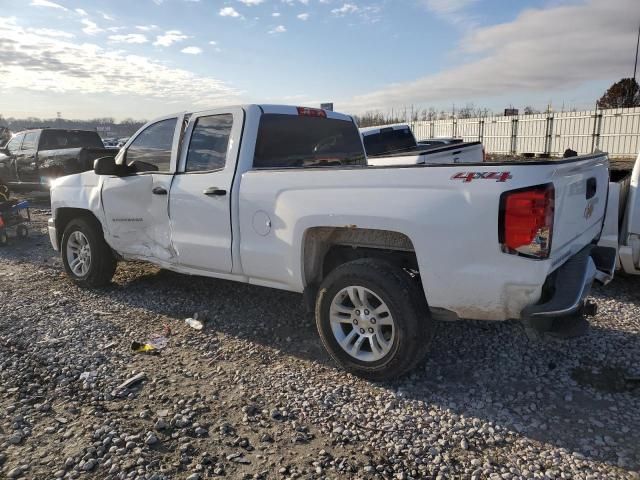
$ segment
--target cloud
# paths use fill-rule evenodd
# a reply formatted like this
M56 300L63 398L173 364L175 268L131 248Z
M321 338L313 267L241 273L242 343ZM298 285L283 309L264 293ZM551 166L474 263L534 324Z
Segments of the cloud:
M197 55L201 53L202 53L202 49L198 47L194 46L189 46L182 49L181 52L186 54Z
M33 1L29 4L32 6L45 7L59 9L66 11L68 10L67 8L57 3L47 0L31 0Z
M220 8L219 14L220 16L225 17L231 17L235 18L242 17L233 7L225 7L221 9Z
M279 25L277 26L268 32L270 34L274 34L283 33L287 31L286 27L282 25Z
M336 8L331 10L331 11L334 15L341 16L345 16L345 15L354 13L359 11L359 7L354 4L349 3L345 3L342 7Z
M93 44L73 42L39 34L17 24L15 18L0 18L0 96L18 92L45 92L53 98L55 94L96 95L108 92L113 95L136 96L141 98L162 101L168 99L186 104L205 106L215 106L240 102L239 92L225 83L213 77L199 75L183 69L175 68L142 56L128 55L119 50L110 50Z
M69 32L58 30L46 28L29 28L28 31L35 34L45 36L63 38L74 38L75 36L74 34Z
M281 15L281 13L277 12L273 12L272 15L272 17L280 17Z
M102 18L108 21L114 21L115 19L116 18L104 12L100 11L98 12L102 17Z
M128 34L116 35L110 35L108 38L110 42L117 43L121 43L138 44L147 43L148 41L147 37L143 34L133 33Z
M80 8L76 8L75 11L77 13L81 16L88 16L88 14L85 9Z
M247 6L255 6L260 4L264 2L264 0L237 0Z
M81 30L86 34L89 35L94 35L98 33L100 33L104 31L104 29L100 28L96 23L90 20L83 18L81 21L81 23L86 26Z
M190 37L186 35L179 30L170 30L165 32L165 34L156 36L156 41L152 44L155 46L160 46L167 47L177 42L183 41Z
M302 13L298 15L297 14L297 18L303 21L305 21L309 19L310 15L309 13Z
M396 84L356 97L348 103L353 110L360 110L431 102L472 100L518 92L541 92L572 88L593 80L615 80L628 75L637 33L637 18L623 13L634 11L638 0L590 0L582 4L566 4L543 9L527 9L510 22L473 30L461 41L456 57L475 59L440 72L411 81Z
M479 0L423 0L425 7L430 11L453 24L458 25L462 25L468 27L473 26L472 17L468 15L465 11L468 7L477 2Z
M158 29L158 26L154 24L150 24L152 25L136 25L136 27L135 28L141 31L145 31L146 32Z

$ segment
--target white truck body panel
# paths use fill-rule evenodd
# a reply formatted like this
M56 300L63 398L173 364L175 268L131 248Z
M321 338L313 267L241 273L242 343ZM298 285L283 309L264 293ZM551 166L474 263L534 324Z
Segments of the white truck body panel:
M626 203L623 206L624 210L622 223L619 236L620 247L619 252L619 266L627 273L640 275L640 195L639 191L640 179L640 152L631 173L629 188L626 199Z
M235 280L300 292L308 286L305 268L305 240L311 229L326 227L395 231L409 238L416 253L425 294L431 308L454 312L458 317L494 320L520 318L523 308L540 300L542 288L550 274L600 235L605 213L608 182L607 155L593 155L555 162L459 165L418 165L399 167L337 167L253 169L260 117L266 113L298 114L295 107L249 105L192 114L185 131L176 129L170 174L140 173L124 177L97 176L92 172L58 179L51 191L53 217L63 207L88 209L101 221L107 243L124 258L146 260L175 271ZM536 260L502 252L498 238L500 199L504 192L551 183L555 186L556 203L551 255L545 260ZM201 116L229 112L235 118L224 170L192 174L184 171L187 146L196 120ZM224 199L203 195L203 189L214 186L228 192ZM585 199L585 186L588 181L596 182L592 197ZM166 188L167 195L149 194L154 187ZM327 111L327 117L352 121L343 115ZM121 149L120 160L141 130ZM51 227L52 243L57 246L55 227Z

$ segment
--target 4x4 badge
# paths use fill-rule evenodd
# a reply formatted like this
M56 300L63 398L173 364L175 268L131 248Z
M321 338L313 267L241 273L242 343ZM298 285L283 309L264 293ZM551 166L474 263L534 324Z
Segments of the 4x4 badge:
M461 172L457 173L450 178L453 180L463 180L464 183L468 183L474 180L479 179L492 180L496 180L496 182L505 182L513 178L509 171L505 172Z

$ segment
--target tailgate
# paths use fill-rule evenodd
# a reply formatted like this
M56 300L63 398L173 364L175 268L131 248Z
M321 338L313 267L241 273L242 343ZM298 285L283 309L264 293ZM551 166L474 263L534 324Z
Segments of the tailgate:
M551 257L557 265L589 244L600 235L604 221L607 204L609 182L608 157L604 154L587 157L580 162L559 164L554 173L553 180L555 191L555 207Z

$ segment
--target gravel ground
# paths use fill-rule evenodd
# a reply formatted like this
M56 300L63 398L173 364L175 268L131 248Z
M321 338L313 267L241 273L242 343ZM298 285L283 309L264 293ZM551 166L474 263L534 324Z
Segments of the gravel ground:
M67 280L45 234L46 211L36 213L31 238L0 250L0 478L332 478L472 478L481 479L550 478L640 478L640 387L629 378L640 375L640 278L621 277L593 293L601 308L588 335L576 340L529 342L517 323L456 322L440 324L428 359L410 376L388 384L372 384L339 371L322 350L311 315L305 312L299 295L252 286L175 274L142 264L120 264L113 286L99 291L79 290ZM131 354L130 344L164 331L167 325L172 333L160 355ZM204 329L199 332L185 325L184 319L203 309L210 312ZM117 387L135 375L142 379L125 389Z

